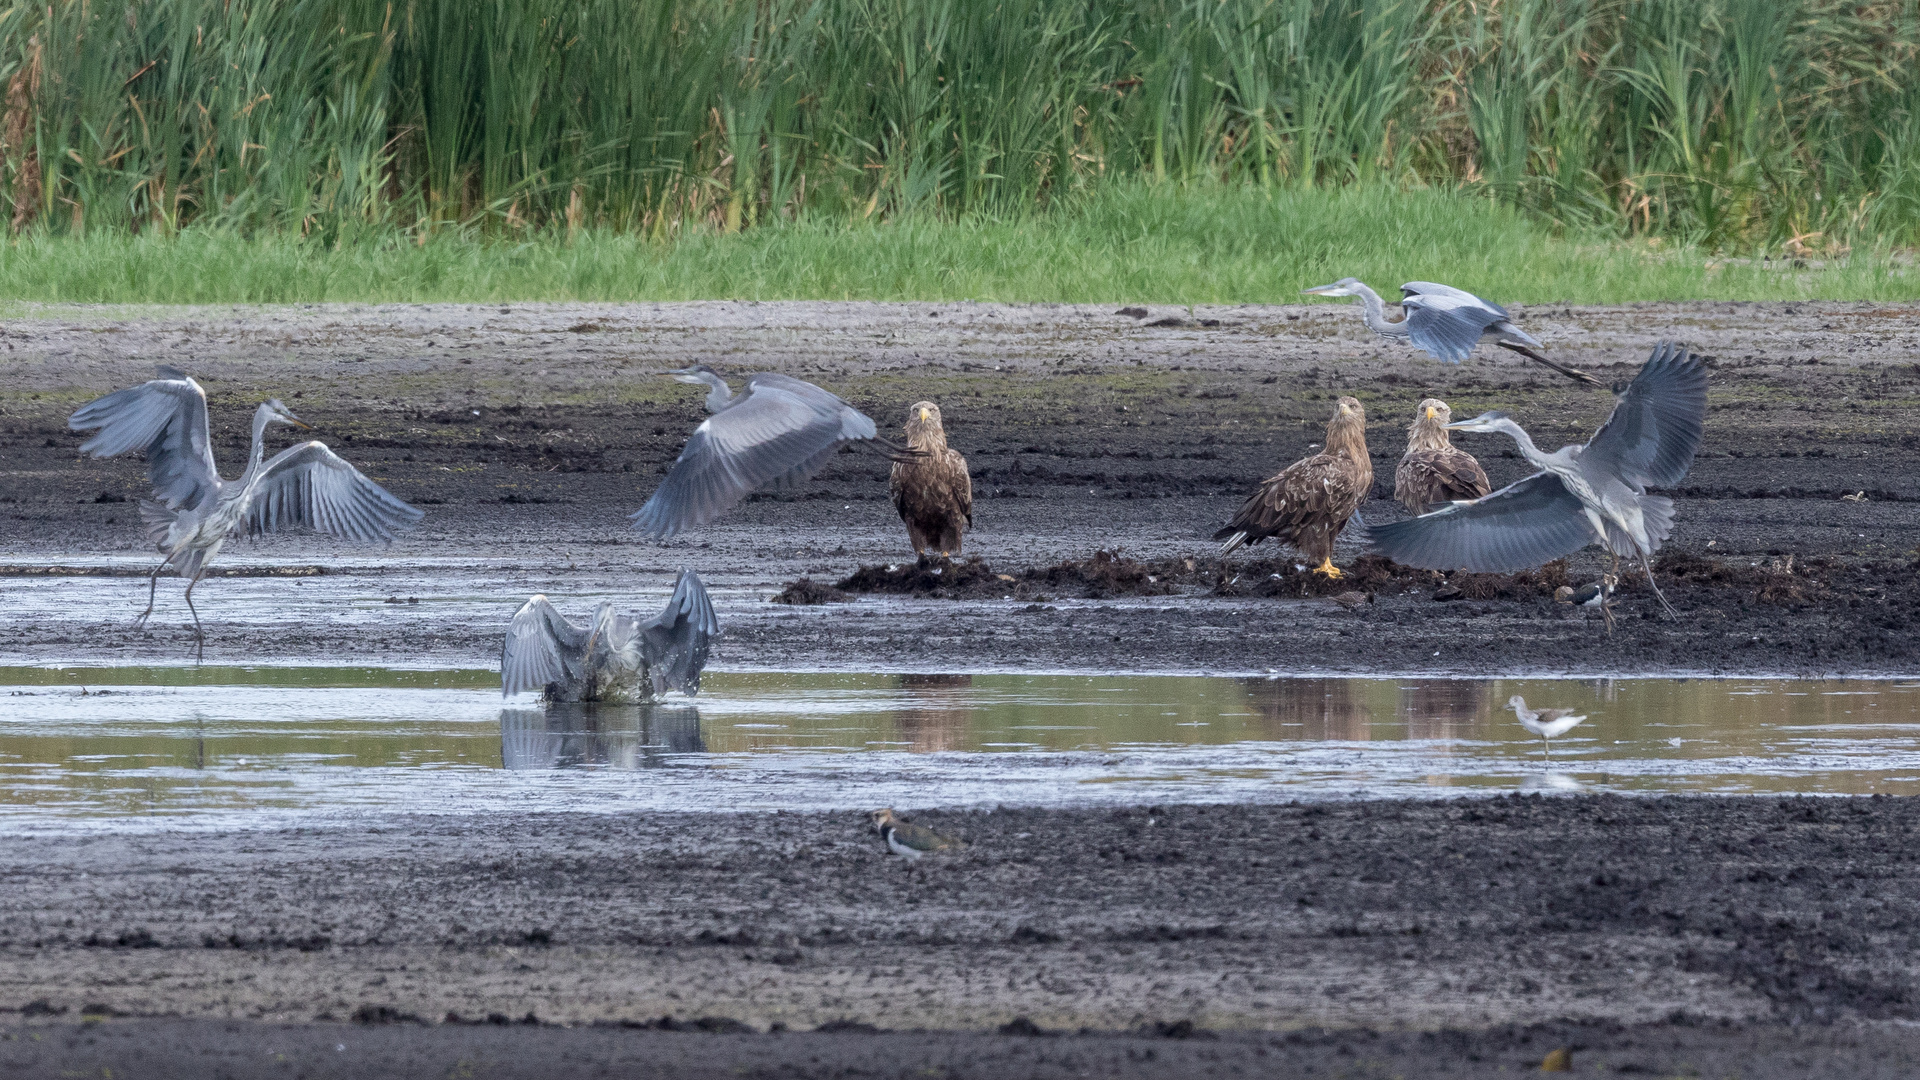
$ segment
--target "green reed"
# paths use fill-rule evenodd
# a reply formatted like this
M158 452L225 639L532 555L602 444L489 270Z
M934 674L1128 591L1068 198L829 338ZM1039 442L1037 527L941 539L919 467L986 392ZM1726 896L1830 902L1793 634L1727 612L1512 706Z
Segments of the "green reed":
M526 236L610 231L658 240L821 215L847 221L1028 214L1122 178L1282 187L1359 184L1444 188L1509 204L1572 231L1667 237L1716 249L1814 251L1920 242L1920 0L1080 0L233 0L56 0L0 10L0 79L6 86L1 178L14 226L52 232L220 230L293 234L335 244L395 234L423 243L443 229Z

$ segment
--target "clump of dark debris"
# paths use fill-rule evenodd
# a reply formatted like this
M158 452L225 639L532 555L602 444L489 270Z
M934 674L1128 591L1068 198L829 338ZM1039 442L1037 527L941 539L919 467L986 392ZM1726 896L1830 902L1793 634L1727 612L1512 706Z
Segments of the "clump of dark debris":
M1745 591L1752 603L1799 605L1820 601L1831 596L1833 580L1844 568L1830 560L1816 558L1800 560L1792 554L1770 556L1765 559L1710 559L1686 550L1670 549L1661 553L1655 560L1655 573L1681 583Z
M782 591L771 597L771 602L792 605L811 605L850 602L858 598L839 588L820 582L815 582L809 577L803 577L787 584Z

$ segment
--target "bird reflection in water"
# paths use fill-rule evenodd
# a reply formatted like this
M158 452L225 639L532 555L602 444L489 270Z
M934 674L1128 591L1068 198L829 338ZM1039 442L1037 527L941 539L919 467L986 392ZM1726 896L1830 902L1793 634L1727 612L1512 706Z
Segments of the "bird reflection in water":
M548 704L545 708L507 708L501 712L502 761L509 770L535 770L586 767L625 769L657 768L675 764L674 756L707 752L698 709L689 703L618 705L588 702Z
M963 748L970 720L972 676L965 674L907 674L899 677L899 685L908 704L894 714L894 726L898 738L909 743L913 752L931 752Z
M1469 737L1475 725L1486 722L1481 713L1486 706L1487 692L1485 684L1477 680L1457 679L1437 679L1406 682L1399 685L1399 715L1406 728L1406 738L1418 740L1453 740Z
M1331 678L1256 679L1239 679L1249 709L1258 715L1262 728L1270 739L1321 741L1366 741L1371 739L1372 709L1356 691L1356 680Z

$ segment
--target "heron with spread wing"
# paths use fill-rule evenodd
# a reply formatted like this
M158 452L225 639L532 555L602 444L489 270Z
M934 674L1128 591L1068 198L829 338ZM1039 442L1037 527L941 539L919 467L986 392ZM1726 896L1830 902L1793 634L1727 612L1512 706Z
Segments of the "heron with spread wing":
M263 434L275 423L310 428L276 398L258 405L253 418L251 451L247 467L236 481L221 478L210 449L210 427L205 390L185 372L161 365L154 380L104 396L78 409L68 420L71 430L96 432L79 449L101 459L137 450L145 453L154 497L139 501L143 530L165 557L150 577L149 604L136 623L141 626L153 611L158 574L168 566L187 581L186 598L201 649L205 638L191 592L223 545L236 531L251 535L301 527L360 543L385 543L416 525L424 513L396 498L318 441L303 442L265 459Z
M1671 532L1675 504L1666 497L1647 494L1647 487L1670 487L1685 478L1702 440L1707 403L1707 371L1702 361L1684 348L1662 342L1630 384L1616 390L1616 404L1608 420L1586 444L1566 446L1550 454L1539 450L1525 431L1506 414L1497 411L1447 425L1450 430L1506 433L1516 441L1521 455L1540 471L1482 498L1455 502L1438 511L1408 520L1372 527L1368 532L1375 549L1406 566L1443 571L1512 572L1537 566L1599 542L1615 556L1638 558L1666 614L1675 615L1653 578L1651 557Z
M702 579L690 569L683 569L665 607L650 620L616 614L612 602L602 602L584 627L562 616L543 595L536 595L522 606L508 625L501 660L503 697L533 690L549 701L631 703L650 700L673 689L692 697L698 693L701 673L720 627Z
M662 485L631 518L634 529L655 540L665 540L685 530L712 522L754 491L792 489L810 478L847 444L861 442L877 443L897 460L921 455L879 437L875 421L815 384L774 373L759 373L748 376L745 391L736 396L724 379L704 364L669 372L676 381L710 387L704 404L712 415L698 425Z
M1409 282L1401 285L1403 318L1398 322L1386 319L1383 300L1367 284L1349 276L1331 284L1303 290L1305 294L1332 297L1358 296L1362 302L1364 323L1377 335L1391 339L1404 339L1440 361L1456 364L1466 359L1477 344L1485 340L1536 361L1568 377L1596 387L1604 385L1589 374L1562 365L1541 355L1542 343L1513 324L1507 311L1501 306L1457 288L1432 282Z

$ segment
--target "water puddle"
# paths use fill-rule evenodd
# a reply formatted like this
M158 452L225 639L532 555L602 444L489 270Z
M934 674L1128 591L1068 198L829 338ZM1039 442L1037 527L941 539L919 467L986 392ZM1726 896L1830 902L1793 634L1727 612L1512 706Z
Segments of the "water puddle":
M593 810L857 809L885 806L1253 801L1534 791L1920 794L1920 681L1243 678L1144 676L709 674L702 696L645 707L504 705L492 671L210 667L0 668L0 825L50 829L239 824L344 813ZM1551 763L1503 705L1516 693L1538 706L1573 706L1591 719L1555 743Z

